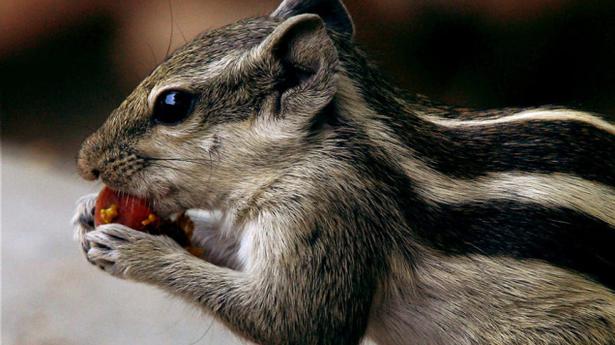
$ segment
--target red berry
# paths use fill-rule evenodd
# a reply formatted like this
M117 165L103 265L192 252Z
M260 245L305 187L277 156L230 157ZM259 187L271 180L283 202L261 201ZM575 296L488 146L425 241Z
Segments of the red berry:
M122 224L136 230L145 231L155 230L160 224L160 220L158 216L154 214L148 205L147 201L143 199L117 192L105 186L99 194L95 206L95 226L103 224L116 223Z

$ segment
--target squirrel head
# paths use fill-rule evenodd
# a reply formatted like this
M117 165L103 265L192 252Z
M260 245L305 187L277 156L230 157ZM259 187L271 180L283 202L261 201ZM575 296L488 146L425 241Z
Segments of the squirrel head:
M351 40L354 33L353 24L343 4L337 0L285 0L270 16L247 19L200 35L176 51L152 72L126 99L97 131L84 141L78 157L78 169L83 178L93 180L100 177L105 184L120 191L151 199L170 211L194 207L222 207L221 203L239 193L249 192L272 179L283 169L302 157L304 147L315 119L332 103L338 89L339 60L335 40Z

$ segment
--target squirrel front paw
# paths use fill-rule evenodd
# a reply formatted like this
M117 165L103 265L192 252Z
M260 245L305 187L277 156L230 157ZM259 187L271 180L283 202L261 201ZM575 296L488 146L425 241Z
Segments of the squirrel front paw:
M76 210L72 219L72 223L74 228L74 238L79 241L84 254L86 254L90 248L90 244L85 237L86 233L94 230L95 226L94 219L95 205L97 197L96 193L83 196L77 202Z
M166 236L156 236L143 232L135 230L120 224L108 224L98 226L92 231L85 233L85 239L92 244L86 254L89 261L116 277L141 281L156 282L155 274L157 269L166 267L173 264L179 258L178 255L188 255L186 251L172 239Z

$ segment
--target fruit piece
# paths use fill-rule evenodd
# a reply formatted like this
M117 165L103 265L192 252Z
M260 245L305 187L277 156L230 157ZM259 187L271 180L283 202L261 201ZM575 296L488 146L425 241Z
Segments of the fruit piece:
M122 224L135 230L148 232L153 235L165 235L171 238L190 253L199 257L203 255L203 249L198 247L192 246L191 241L194 225L188 216L182 213L178 217L175 221L162 220L150 209L146 200L114 191L105 186L98 196L95 206L95 225L114 223Z
M191 241L194 231L194 224L190 218L184 213L181 213L177 218L174 223L181 231L182 237L186 239L186 244L182 246L193 255L199 257L203 256L204 252L203 248L192 245ZM172 236L169 237L174 238L177 242L181 244L177 239Z
M122 224L136 230L143 231L149 231L157 228L160 223L159 217L149 208L145 200L129 195L119 193L105 186L99 194L95 207L95 223L97 226L102 224L117 223Z

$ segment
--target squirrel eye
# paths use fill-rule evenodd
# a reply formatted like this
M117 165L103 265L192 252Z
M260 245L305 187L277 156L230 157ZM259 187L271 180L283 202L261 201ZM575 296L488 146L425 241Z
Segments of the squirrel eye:
M189 116L192 110L194 103L194 95L185 91L177 90L167 90L158 95L155 102L152 116L153 122L166 125L171 125L179 123Z

